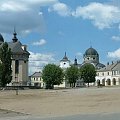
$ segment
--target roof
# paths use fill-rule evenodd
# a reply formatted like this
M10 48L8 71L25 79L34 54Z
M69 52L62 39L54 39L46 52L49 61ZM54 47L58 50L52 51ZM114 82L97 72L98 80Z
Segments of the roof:
M31 54L27 51L22 49L22 45L20 41L16 41L18 42L8 42L8 45L10 49L11 47L11 52L14 54L29 54L27 55Z
M40 72L36 72L29 77L41 77L42 75L42 73Z
M9 42L7 42L8 44L8 46L11 50L12 54L25 54L30 55L30 54L27 50L22 48L22 46L25 46L23 45L22 44L20 41L19 42L16 36L18 34L14 33L14 36L13 41ZM0 35L0 43L4 43L4 40L1 34ZM0 46L1 48L3 44L0 44Z
M95 66L98 68L104 68L106 66L104 64L100 63L99 63Z
M120 70L120 62L117 61L117 62L110 64L105 67L98 70L100 72L110 71L115 70Z
M84 56L93 55L98 55L98 53L94 48L90 47L91 48L88 48L85 52Z
M69 61L68 56L67 58L66 53L65 51L65 55L61 61L65 61L63 62Z

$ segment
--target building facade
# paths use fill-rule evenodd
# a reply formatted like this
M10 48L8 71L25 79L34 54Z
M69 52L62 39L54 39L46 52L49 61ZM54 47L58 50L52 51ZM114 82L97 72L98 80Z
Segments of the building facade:
M30 82L30 86L41 87L39 88L44 88L45 83L43 81L42 77L42 73L40 72L35 72L35 73L30 76L29 75Z
M17 34L15 31L13 34L13 38L11 42L6 42L8 43L8 47L11 49L12 55L11 57L12 61L12 79L11 83L7 84L10 86L13 86L17 84L18 85L23 85L21 86L27 85L28 77L28 62L30 53L27 50L27 46L22 44L17 38ZM2 35L0 33L0 48L4 42L4 39Z
M103 86L111 86L120 85L120 61L115 61L117 62L112 62L110 65L109 63L106 65L107 66L101 69L97 70L96 83L97 86L98 84L98 83Z

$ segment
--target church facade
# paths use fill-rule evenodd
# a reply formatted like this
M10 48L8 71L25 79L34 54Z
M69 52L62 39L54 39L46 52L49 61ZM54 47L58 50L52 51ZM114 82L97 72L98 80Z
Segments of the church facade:
M27 46L22 44L17 38L17 34L14 30L13 37L13 38L11 42L7 42L8 44L8 46L11 50L12 54L11 59L12 57L12 79L11 83L8 84L8 86L13 86L17 84L17 85L21 85L22 86L27 85L28 77L28 62L30 53L27 50ZM4 42L4 39L2 35L0 33L0 48Z

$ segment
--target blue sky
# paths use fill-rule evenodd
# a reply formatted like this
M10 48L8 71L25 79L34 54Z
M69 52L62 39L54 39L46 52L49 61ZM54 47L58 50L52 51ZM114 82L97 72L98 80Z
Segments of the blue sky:
M69 59L73 62L75 57L77 58L79 63L83 63L83 55L86 50L91 46L97 50L100 56L100 62L105 64L114 60L120 60L120 4L119 0L24 0L0 0L0 29L1 33L6 41L11 41L12 37L12 33L15 25L18 34L18 38L22 43L27 45L30 53L29 72L30 74L36 71L40 71L44 65L50 63L54 63L59 64L59 62L63 57L66 51Z

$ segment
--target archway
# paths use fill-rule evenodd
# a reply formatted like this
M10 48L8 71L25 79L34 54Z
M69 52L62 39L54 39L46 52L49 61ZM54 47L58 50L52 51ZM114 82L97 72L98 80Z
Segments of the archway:
M100 85L100 80L98 78L97 83L98 88Z
M115 84L116 86L116 79L114 77L112 81L114 86Z
M107 79L107 85L111 85L111 80L109 79Z
M105 86L105 79L102 79L102 85Z

